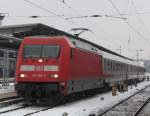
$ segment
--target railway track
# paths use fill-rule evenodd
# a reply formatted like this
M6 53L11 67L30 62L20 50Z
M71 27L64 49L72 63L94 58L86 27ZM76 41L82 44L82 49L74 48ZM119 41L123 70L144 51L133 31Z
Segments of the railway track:
M138 107L140 108L132 115L135 116L142 116L140 115L139 115L141 111L142 111L145 106L146 108L146 106L150 101L150 97L143 103L144 104L140 106L142 107Z
M13 104L16 104L22 101L24 99L20 97L11 97L0 101L0 108L6 107Z
M0 107L1 105L0 112L0 116L2 115L3 116L9 116L17 114L17 115L22 116L29 116L33 114L35 114L39 112L48 110L54 107L56 105L52 106L42 107L34 105L28 105L23 102L22 103L22 98L18 98L14 99L7 100L0 102Z
M52 108L53 107L47 107L49 108L44 108L40 110L29 113L28 113L22 116L29 116L33 114L39 113L39 112L48 110Z
M33 106L23 105L25 106L21 106L7 110L0 112L0 116L1 115L5 116L4 115L8 116L15 115L15 114L19 116L29 116L35 114L39 112L48 110L52 108L53 107L39 107Z
M27 107L29 106L20 106L18 107L7 110L2 111L1 110L0 115L3 114L4 114L15 111L26 108Z
M104 111L99 114L99 116L141 116L140 113L148 102L150 105L150 86L148 86L129 97L124 100L120 101L119 103ZM8 108L0 109L0 116L3 115L3 116L5 115L9 116L17 114L17 115L24 116L29 116L38 113L42 111L45 111L54 108L54 106L42 107L30 105L26 105L22 103L17 104L13 104L13 106L12 108ZM92 116L96 116L94 115L89 115ZM0 103L1 105L1 101Z
M104 111L99 112L99 115L97 116L142 116L140 115L139 114L146 105L146 104L150 102L150 86L148 86L143 89L137 92L131 96L121 101L113 106L109 108ZM90 114L89 116L96 116L91 114Z

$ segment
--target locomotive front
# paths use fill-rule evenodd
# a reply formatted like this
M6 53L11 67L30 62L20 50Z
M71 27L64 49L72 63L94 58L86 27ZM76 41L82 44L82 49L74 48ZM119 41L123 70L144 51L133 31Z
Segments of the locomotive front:
M67 62L64 62L69 60L69 48L66 39L57 37L58 38L52 37L48 37L50 38L25 38L22 43L19 50L18 57L16 73L16 82L15 87L19 96L21 96L27 101L31 102L44 101L51 100L56 101L53 99L59 99L56 97L64 96L66 93L66 88L67 90L66 84L66 80L68 76L67 70L68 66ZM67 73L62 73L62 72L66 72Z

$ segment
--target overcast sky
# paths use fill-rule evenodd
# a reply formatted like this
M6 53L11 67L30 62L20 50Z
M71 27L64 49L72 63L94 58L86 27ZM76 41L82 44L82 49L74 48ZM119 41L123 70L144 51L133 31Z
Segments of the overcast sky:
M110 49L116 52L121 52L117 49L122 48L121 53L123 55L132 58L136 58L137 50L143 49L139 54L140 58L150 59L150 4L150 0L0 0L0 13L8 13L3 21L3 25L25 24L32 23L43 23L50 26L60 29L73 34L74 32L71 31L71 28L80 27L87 28L91 30L91 32L85 32L81 37ZM64 19L66 18L84 16L90 16L96 14L101 15L104 17L94 18L90 17L86 18L82 18ZM37 16L43 16L39 18L31 18L28 16ZM107 17L104 15L113 16L111 17ZM124 15L120 16L119 13Z

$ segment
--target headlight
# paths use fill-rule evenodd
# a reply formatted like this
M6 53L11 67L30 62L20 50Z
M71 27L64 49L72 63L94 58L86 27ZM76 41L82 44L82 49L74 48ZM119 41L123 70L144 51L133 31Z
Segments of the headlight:
M50 77L53 78L58 78L58 74L50 74Z
M43 62L43 60L41 59L39 59L38 62Z
M20 78L24 78L28 76L24 74L20 74Z

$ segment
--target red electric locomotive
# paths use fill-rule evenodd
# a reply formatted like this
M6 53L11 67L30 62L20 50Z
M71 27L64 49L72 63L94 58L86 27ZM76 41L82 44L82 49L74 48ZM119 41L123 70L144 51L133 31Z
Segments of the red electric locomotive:
M74 93L90 90L103 87L109 84L110 85L113 83L122 81L127 80L127 74L129 79L136 79L143 75L144 68L123 57L117 56L100 50L100 49L89 43L78 40L79 39L69 38L65 36L60 36L42 37L26 37L23 41L19 49L16 73L16 88L18 95L24 97L25 100L30 101L58 101L58 98ZM132 70L130 70L131 64L132 66ZM142 72L138 75L137 72Z
M18 55L18 58L16 74L16 89L19 95L24 97L24 98L28 100L29 99L31 100L36 98L37 99L45 99L57 94L61 95L65 95L85 90L90 89L96 88L101 86L101 76L102 70L101 65L102 61L102 57L97 53L96 48L90 49L91 46L89 44L89 51L84 50L80 49L76 49L75 45L76 43L75 42L71 42L67 37L63 36L61 37L28 37L24 39L20 47Z

